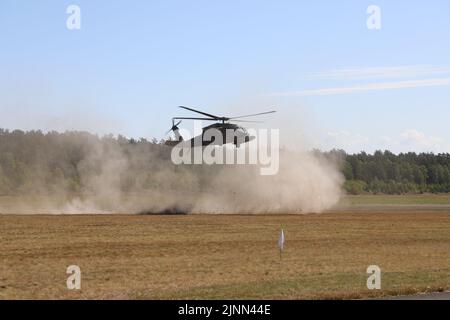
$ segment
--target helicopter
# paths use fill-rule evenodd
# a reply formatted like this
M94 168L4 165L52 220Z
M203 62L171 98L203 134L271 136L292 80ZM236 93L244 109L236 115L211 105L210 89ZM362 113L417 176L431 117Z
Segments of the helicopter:
M183 106L179 106L179 108L200 114L205 117L176 117L172 118L172 128L166 132L166 135L173 131L176 140L167 140L164 144L172 147L182 145L191 147L198 146L203 146L214 145L221 146L227 144L234 144L237 148L241 144L249 142L255 139L255 137L250 135L247 130L243 127L231 122L248 123L261 123L261 121L242 120L240 119L274 113L277 111L271 111L234 117L230 117L218 116L191 108ZM217 122L202 128L202 134L189 140L185 141L179 132L179 126L182 120L198 120L213 121ZM211 130L216 130L221 133L222 139L217 139L213 136L209 138L205 139L205 134ZM233 134L229 134L231 131Z

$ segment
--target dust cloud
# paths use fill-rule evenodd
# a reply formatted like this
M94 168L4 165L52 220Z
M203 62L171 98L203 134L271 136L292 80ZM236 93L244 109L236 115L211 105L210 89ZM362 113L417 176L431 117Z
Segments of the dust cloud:
M58 140L65 148L65 159L58 153L51 154L47 153L44 159L37 154L32 166L34 175L28 175L28 180L19 193L0 196L0 213L27 214L95 214L110 213L167 214L210 213L214 214L241 213L250 214L273 213L299 213L322 212L330 208L340 200L343 179L338 169L338 162L331 159L318 152L294 151L282 148L279 157L279 172L274 175L264 176L260 174L260 165L205 165L173 164L170 157L171 149L163 144L144 141L120 141L114 138L96 138L87 134L80 135L72 134L67 138L64 133Z
M313 130L308 127L309 120L305 118L306 111L299 108L292 108L287 112L277 112L271 122L262 124L263 128L279 128L281 147L279 155L279 169L276 175L264 176L260 174L260 165L174 165L170 158L171 148L160 143L109 136L100 137L87 133L73 132L45 134L28 139L40 142L29 158L33 159L29 165L31 170L24 185L16 192L0 195L0 213L29 214L93 214L112 213L155 214L181 214L200 213L223 214L241 213L250 214L277 213L319 213L336 206L341 196L344 179L339 169L339 160L311 150L308 136ZM240 114L261 112L261 105L272 105L266 101L248 101L241 99L240 109L228 112ZM252 104L255 108L245 108ZM49 148L44 151L42 146Z

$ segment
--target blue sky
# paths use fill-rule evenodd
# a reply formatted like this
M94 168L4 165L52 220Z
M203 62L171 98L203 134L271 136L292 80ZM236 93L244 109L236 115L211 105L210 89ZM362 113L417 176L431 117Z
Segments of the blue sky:
M51 130L87 130L101 134L111 132L136 137L163 137L173 116L189 115L176 109L178 105L197 107L212 113L228 115L277 109L276 119L268 118L267 126L279 127L281 137L301 134L308 146L326 149L337 147L352 152L379 149L450 152L450 29L450 2L446 0L416 1L308 1L73 1L20 1L0 0L0 127ZM81 8L81 30L66 29L67 8L72 3ZM381 30L369 30L366 25L368 6L373 4L381 8Z

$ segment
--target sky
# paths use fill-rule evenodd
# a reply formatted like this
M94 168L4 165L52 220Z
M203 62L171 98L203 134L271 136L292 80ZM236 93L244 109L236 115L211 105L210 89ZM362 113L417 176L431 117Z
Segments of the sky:
M450 18L450 2L446 0L414 1L397 0L297 1L236 1L168 1L0 0L0 128L29 130L85 130L100 134L122 134L129 137L162 138L170 127L172 117L192 115L176 107L182 105L201 109L210 113L229 116L275 109L278 113L264 118L268 127L279 128L281 137L301 136L308 147L324 149L340 148L352 152L388 149L396 153L410 151L450 152ZM66 21L74 17L66 8L75 4L80 10L80 29L69 29ZM374 5L380 9L378 15L367 9Z

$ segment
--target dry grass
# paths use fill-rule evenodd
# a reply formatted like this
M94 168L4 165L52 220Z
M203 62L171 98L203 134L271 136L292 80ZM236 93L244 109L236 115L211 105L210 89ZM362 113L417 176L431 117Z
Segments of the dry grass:
M18 215L0 215L0 298L27 299L45 298L56 299L115 299L119 298L132 299L242 299L361 298L392 294L401 294L450 289L450 212L419 211L375 213L367 211L361 212L343 212L318 215L227 216L223 215L159 216L117 215L32 216ZM374 263L382 268L382 291L374 292L366 289L366 268ZM80 265L82 272L82 291L69 291L66 287L66 267L72 264ZM286 249L281 262L277 246L277 239L281 227L286 231Z

